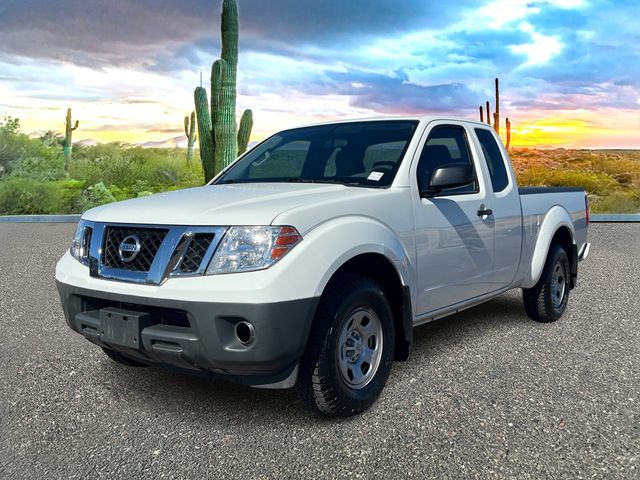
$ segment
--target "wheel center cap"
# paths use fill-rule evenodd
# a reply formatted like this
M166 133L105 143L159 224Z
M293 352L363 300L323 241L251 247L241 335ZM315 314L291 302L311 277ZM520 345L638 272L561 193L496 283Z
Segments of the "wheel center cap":
M355 345L354 348L355 352L355 356L356 358L361 354L362 348L362 344L361 340L358 340Z
M361 336L358 332L354 330L349 336L347 343L347 350L349 351L348 358L351 363L356 362L360 356L362 352L362 340Z

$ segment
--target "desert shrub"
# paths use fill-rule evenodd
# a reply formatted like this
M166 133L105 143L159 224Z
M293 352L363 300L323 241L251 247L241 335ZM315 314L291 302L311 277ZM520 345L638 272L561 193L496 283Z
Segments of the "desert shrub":
M635 159L630 156L626 156L613 154L603 154L598 156L593 156L590 160L590 169L595 172L602 172L611 175L620 184L628 186L632 185L640 187L640 154Z
M606 196L598 197L590 200L590 210L595 213L640 213L640 192L628 191L615 191Z
M15 177L10 177L0 181L0 214L8 215L21 214L46 214L61 213L63 205L61 192L56 183L29 178Z
M79 213L94 206L114 201L145 196L164 191L202 185L203 177L201 165L197 158L188 166L186 162L186 152L181 149L145 149L118 143L100 144L93 146L74 145L73 156L66 169L59 135L54 132L47 132L39 138L30 138L20 132L20 122L16 119L8 117L0 121L0 212L5 214L18 213Z
M85 188L84 182L73 179L66 179L56 183L60 193L60 213L82 213L83 195Z
M46 181L63 179L66 175L64 167L64 157L52 148L46 147L42 147L39 152L24 152L20 157L9 163L9 173L13 176L32 178Z
M145 149L137 147L127 147L117 144L84 147L74 150L74 156L68 168L70 177L84 180L89 186L101 182L110 186L116 186L120 189L118 194L114 194L119 200L121 195L127 198L134 197L141 191L158 192L163 191L173 186L193 186L202 184L202 170L199 164L195 162L191 165L186 165L186 157L183 151L175 149ZM140 189L139 182L145 182L145 187Z
M74 148L74 153L68 167L68 171L71 178L83 180L88 185L94 185L101 182L105 184L127 185L134 182L136 173L131 161L124 155L125 151L117 144L106 144L86 147Z
M45 180L56 180L65 177L64 164L61 148L57 145L49 145L38 139L33 139L21 133L19 121L7 116L4 121L0 123L0 177L10 174L16 176Z
M116 201L116 199L110 190L105 186L103 182L98 182L84 190L78 200L78 207L81 213L95 207Z
M544 167L533 166L518 175L518 183L522 186L574 186L584 188L588 193L598 195L606 195L617 186L616 180L606 173L598 172L589 172L573 170L544 168Z

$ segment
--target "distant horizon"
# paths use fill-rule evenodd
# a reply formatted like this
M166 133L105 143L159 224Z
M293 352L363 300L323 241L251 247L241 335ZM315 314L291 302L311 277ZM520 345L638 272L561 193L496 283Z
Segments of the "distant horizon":
M464 0L442 4L413 0L390 3L384 0L366 0L310 2L240 0L240 58L238 72L238 113L252 107L255 121L251 142L258 142L276 131L302 124L358 117L425 113L479 120L478 107L489 100L494 109L493 78L501 78L501 133L504 139L505 117L512 121L512 147L547 149L640 150L640 57L636 48L640 26L640 2L603 0ZM18 3L0 11L0 120L5 116L20 118L23 132L63 131L65 110L72 107L74 120L81 121L74 138L133 144L166 141L181 135L183 118L193 110L193 88L200 84L200 71L206 87L212 61L219 56L219 0L157 0L151 9L134 0L114 0L107 5L97 0L67 0L67 9L45 0Z
M99 141L93 138L82 138L72 141L74 145L91 143L92 144L109 144L118 143L129 146L148 148L155 148L147 145L154 143L167 143L167 145L156 148L174 148L187 149L187 136L183 134L164 138L163 140L144 140L137 142L126 142L117 140ZM640 147L618 147L614 146L598 148L596 147L566 147L555 145L547 145L541 144L539 145L512 145L511 149L521 150L525 149L544 150L584 150L613 151L617 150L628 151L640 150ZM37 138L45 133L45 131L36 131L32 132L22 132L33 138ZM251 140L249 143L249 149L258 144L268 137L258 140ZM176 145L172 146L168 145L171 140L178 144L178 138L185 146L180 146ZM196 140L195 148L198 149L198 144ZM53 132L61 135L63 132Z
M615 146L599 148L587 147L565 147L554 145L528 145L524 146L514 145L509 150L581 150L604 151L614 151L618 150L623 151L633 151L640 150L640 147L636 148L630 147L617 147ZM186 145L187 139L185 135L173 137L168 138L163 141L145 141L133 143L115 141L100 142L90 138L81 139L73 142L74 145L81 144L84 142L96 142L96 144L101 144L120 143L129 146L143 147L147 144L156 143L165 143L174 140L179 139L185 143L185 146L178 146L172 147L167 145L166 147L156 147L159 148L174 148L187 149ZM263 140L249 141L249 149L263 141ZM197 150L198 146L196 141L195 149ZM154 148L152 147L145 147L148 148Z

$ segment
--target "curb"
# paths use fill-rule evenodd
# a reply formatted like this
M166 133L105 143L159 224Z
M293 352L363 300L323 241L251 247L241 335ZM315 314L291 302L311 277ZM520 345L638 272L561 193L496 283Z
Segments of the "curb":
M71 215L64 214L60 215L14 215L0 216L0 223L77 223L80 219L81 215Z
M589 218L590 222L599 223L635 223L640 222L640 214L591 214Z
M63 214L59 215L14 215L0 216L0 223L77 223L80 219L81 215L77 214ZM590 222L597 223L640 223L640 214L592 214L590 217Z

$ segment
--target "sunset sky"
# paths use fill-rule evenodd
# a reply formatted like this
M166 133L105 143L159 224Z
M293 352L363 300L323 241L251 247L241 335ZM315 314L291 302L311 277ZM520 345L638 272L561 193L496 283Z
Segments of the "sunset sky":
M239 0L241 37L238 88L238 112L247 107L255 111L254 141L286 127L330 119L402 114L433 114L478 119L478 106L488 99L493 103L493 77L501 77L501 115L511 117L514 145L610 148L640 148L640 1L562 0L532 1L508 0L458 0L449 2L420 0ZM211 62L219 56L219 0L0 0L0 117L9 115L20 118L25 133L62 129L67 106L81 122L73 140L142 142L165 140L182 134L182 118L193 109L193 88L198 85L201 71L208 87Z

